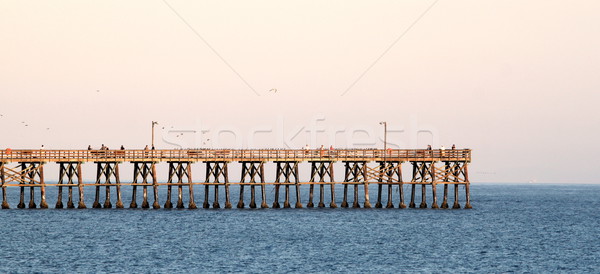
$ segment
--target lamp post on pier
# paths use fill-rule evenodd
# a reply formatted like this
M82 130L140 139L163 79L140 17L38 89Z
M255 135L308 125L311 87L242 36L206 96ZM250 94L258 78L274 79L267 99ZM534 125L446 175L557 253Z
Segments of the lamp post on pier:
M384 126L384 148L383 165L383 169L384 173L387 173L387 152L387 122L383 121L382 120L379 124ZM381 174L380 175L383 179L383 174Z
M384 163L385 165L385 161L387 152L387 123L385 121L381 121L379 124L384 126Z
M151 144L153 149L154 147L154 138L155 140L154 135L155 137L154 129L155 125L159 124L158 123L157 121L152 121L152 140Z

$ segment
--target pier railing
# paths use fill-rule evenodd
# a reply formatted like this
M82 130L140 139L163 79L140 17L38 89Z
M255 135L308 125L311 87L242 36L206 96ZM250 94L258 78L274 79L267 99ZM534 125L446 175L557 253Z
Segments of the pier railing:
M189 161L193 162L200 161L307 161L316 160L321 161L325 160L336 161L381 161L385 160L392 161L471 161L471 149L442 150L406 149L390 149L386 150L378 149L311 149L307 150L303 149L218 149L154 150L46 150L6 149L0 151L0 161L5 162L59 162L76 161L85 162L108 161Z

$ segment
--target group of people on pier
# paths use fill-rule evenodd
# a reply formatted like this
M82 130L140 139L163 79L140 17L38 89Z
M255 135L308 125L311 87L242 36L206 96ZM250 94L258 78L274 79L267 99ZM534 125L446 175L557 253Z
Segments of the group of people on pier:
M110 150L109 147L102 144L99 150ZM92 146L90 144L87 149L88 150L94 150ZM120 150L125 150L125 149L124 145L121 145L120 148ZM149 150L149 148L147 144L144 149L145 150ZM156 147L152 146L151 150L155 150L155 148ZM43 149L43 146L42 147Z

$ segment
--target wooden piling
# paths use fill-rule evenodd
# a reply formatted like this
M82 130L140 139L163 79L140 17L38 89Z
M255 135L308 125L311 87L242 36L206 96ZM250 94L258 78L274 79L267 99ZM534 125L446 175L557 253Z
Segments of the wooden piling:
M245 187L246 178L249 174L251 172L247 162L241 162L242 166L241 176L240 183L240 187L239 200L237 204L237 208L241 208L240 209L245 207L244 197Z
M63 178L66 176L67 172L67 167L65 167L65 164L69 165L67 164L69 163L59 163L59 179L57 183L59 186L58 185L57 201L54 208L61 209L63 208L62 198L63 188L62 186L63 182Z
M156 167L153 163L151 167L152 168L152 172L153 188L154 200L153 205L153 209L160 209L159 199L158 190L158 183L156 171Z
M409 208L414 208L416 207L415 200L416 185L413 182L411 185L411 196L409 204Z
M465 196L466 194L465 200L466 198L465 205L465 209L472 209L472 207L470 201L470 183L468 175L468 167L467 163L464 163L464 167L463 168L464 172L465 186Z
M181 162L177 162L179 163L176 163L176 168L175 172L177 177L178 197L177 203L176 204L176 208L181 209L185 208L185 207L183 203L183 174L184 170Z
M386 208L394 208L393 201L393 188L392 190L393 184L392 185L393 179L393 174L397 174L397 170L399 171L400 166L399 162L395 167L395 163L391 162L387 164L389 167L389 171L386 171L388 179L388 183L387 188L388 191ZM400 182L401 180L401 175L399 180Z
M348 208L348 184L344 184L343 187L343 200L341 204L341 207L344 208Z
M188 183L189 199L188 208L191 209L197 209L197 208L194 197L194 193L192 175L192 169L191 167L192 163L188 161L185 167L185 172L187 175ZM231 208L231 206L229 203L229 200L227 200L228 205L229 204L229 208Z
M442 210L443 209L447 209L448 207L448 201L447 203L448 197L448 183L444 184L443 197L443 201L441 205Z
M277 172L276 179L274 185L274 201L272 205L272 208L280 208L279 198L280 190L280 182L281 172L280 163L277 163Z
M378 180L377 188L378 192L377 193L377 199L376 203L375 208L381 208L383 207L382 203L382 199L383 183L385 175L390 175L385 173L387 173L387 169L388 167L386 162L384 161L380 161L378 167L379 165L378 175L377 182ZM388 201L391 199L389 191L388 192Z
M249 206L250 208L254 208L258 207L256 205L255 185L255 182L252 182L250 186L250 191L251 197Z
M437 194L436 190L437 182L436 172L437 172L435 165L435 163L432 163L430 167L430 173L432 180L431 184L432 194L432 204L431 208L434 209L438 209L439 207L437 201ZM448 176L443 176L446 177Z
M0 181L2 185L2 206L1 204L2 209L8 209L11 207L10 206L7 200L6 187L6 182L4 166L4 162L0 162Z
M318 207L320 208L324 208L325 207L324 198L324 184L321 183L319 186L320 186L320 191Z
M467 209L472 209L472 207L470 203L470 190L469 192L470 183L465 184L465 185L466 203L464 208Z
M309 189L309 199L306 206L308 207L306 208L313 208L314 206L313 200L314 196L314 184L310 184Z
M259 171L260 169L260 174L261 194L261 208L267 208L269 207L266 201L266 188L265 179L264 162L262 162L261 161Z
M295 208L300 208L304 207L302 205L300 192L299 175L298 170L298 166L299 162L295 161L292 169L293 174L295 183L295 187L296 199Z
M349 168L350 163L348 162L344 162L345 172L343 188L343 200L341 206L343 208L348 208L348 183L350 180L350 166Z
M452 208L455 209L460 209L461 207L459 203L459 186L460 185L456 184L454 186L454 203Z
M77 170L78 188L79 198L78 205L77 209L83 209L87 208L84 202L84 194L83 181L81 164L80 162L77 166Z
M289 185L286 184L285 187L285 195L284 208L291 208L290 199L290 190Z
M143 172L145 168L145 163L143 163L133 162L134 168L134 172L132 186L132 196L129 208L137 208L137 190L138 178ZM142 177L143 184L147 183L146 182L145 183Z
M76 167L82 164L79 162L77 162L75 167L74 169L71 162L70 166L71 164L70 170L75 172L72 172L70 177L69 175L69 177L68 184L69 182L68 191L68 196L67 207L68 209L72 209L75 208L73 200L73 187L74 181L72 176L76 174L72 174L76 172Z
M214 195L213 208L220 208L219 197L219 185L215 185L214 188Z
M367 164L368 163L364 162L362 164L362 173L364 193L364 208L371 208L370 198L369 191L369 181L367 178Z
M38 168L39 173L40 185L41 185L40 190L40 200L41 198L40 204L40 208L47 209L48 207L48 205L46 199L46 186L44 178L44 171L43 173L44 168L43 163L40 163L39 170Z
M24 184L25 186L25 176L24 171L26 168L24 163L20 163L21 169L20 179L21 179L19 183L20 187L20 197L19 202L17 206L17 208L21 209L25 208L24 199L24 195L25 189Z
M174 208L173 207L172 200L171 202L172 190L172 184L174 176L175 170L173 162L169 162L169 178L167 182L167 196L164 206L163 204L163 208L170 209Z
M105 201L103 205L103 208L112 208L111 197L110 185L111 181L109 176L106 176L106 179L104 183L106 184L105 189ZM106 163L107 169L110 164Z
M405 209L407 207L405 203L404 196L404 185L402 182L399 186L399 193L400 199L399 208L401 209Z
M329 172L330 182L331 182L330 189L330 197L331 199L330 204L330 208L337 208L337 205L335 201L335 186L334 181L335 183L334 174L334 167L333 163L335 162L331 161L328 168Z
M92 208L101 208L99 201L100 193L99 195L100 189L100 181L102 169L101 163L96 163L97 165L97 173L95 187L95 199L93 203Z
M378 184L378 190L377 199L376 203L375 208L380 208L384 207L382 205L381 199L382 193L382 187L383 189L381 178L378 180L380 180Z
M225 208L227 209L231 209L232 207L230 193L229 185L230 183L228 177L228 168L229 167L225 166L226 178L224 185L225 191L225 200L226 198L225 204Z
M117 163L115 163L114 170L115 184L116 182L116 189L117 201L115 205L116 208L120 209L124 208L123 201L122 203L121 186L120 175L119 168L119 164Z
M419 208L427 208L426 197L426 186L425 184L421 184L421 195L422 193L421 202Z
M434 209L438 209L439 207L437 202L437 198L436 187L437 184L435 182L431 184L432 190L432 204L431 208Z

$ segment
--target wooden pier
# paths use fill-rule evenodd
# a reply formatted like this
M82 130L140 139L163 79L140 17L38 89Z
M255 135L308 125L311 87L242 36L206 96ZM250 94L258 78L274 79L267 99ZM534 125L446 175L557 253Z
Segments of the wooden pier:
M267 186L274 190L273 208L304 207L300 188L309 188L306 207L338 207L335 197L335 185L343 185L343 200L339 207L372 208L369 185L377 185L375 208L417 208L416 197L419 184L421 195L419 208L427 208L427 189L431 191L431 208L460 208L459 197L459 186L464 185L464 208L471 208L469 188L468 165L471 161L471 149L438 150L366 149L307 150L263 149L133 150L15 150L7 149L0 151L0 176L2 191L2 209L10 208L7 198L7 187L20 187L20 196L17 208L26 208L25 191L29 189L28 208L36 208L36 188L39 193L39 208L48 208L46 187L58 187L58 194L55 208L63 208L63 190L67 190L66 208L86 208L84 201L84 192L86 188L95 190L93 208L113 208L124 208L122 193L123 187L131 187L132 193L129 208L138 208L138 193L141 189L141 208L162 208L158 188L166 185L167 195L164 200L163 208L186 208L183 199L184 190L188 192L187 208L196 209L194 186L204 186L202 208L221 208L219 189L224 189L224 208L232 208L231 185L239 185L237 208L247 207L244 199L245 187L250 187L249 208L267 208ZM88 162L95 163L97 170L95 183L83 183L81 165ZM47 183L43 167L51 163L60 165L56 183ZM192 164L205 162L206 172L202 181L194 181L192 177ZM133 178L131 182L122 182L119 167L126 163L133 164ZM156 166L162 163L168 164L168 181L158 183ZM302 183L299 178L299 164L310 164L310 180ZM228 167L237 162L242 167L239 181L231 181ZM345 172L343 181L335 181L334 166L340 162L344 167ZM402 164L408 164L413 168L409 181L403 181ZM275 170L276 178L275 182L266 182L265 175L267 168ZM438 185L443 186L443 199L438 206ZM404 185L411 187L409 201L405 200ZM453 205L449 205L449 188L453 185ZM173 206L172 195L174 186L177 192L177 201ZM260 204L257 204L257 187L260 192ZM315 198L315 186L318 186L318 202ZM75 201L73 188L77 190L77 206ZM396 205L392 202L395 195L400 202ZM152 190L152 204L149 198L148 189ZM353 196L351 201L348 193L351 186ZM329 187L329 202L324 196ZM399 186L398 191L393 191L393 186ZM362 194L362 206L358 201ZM213 196L211 201L211 187Z

